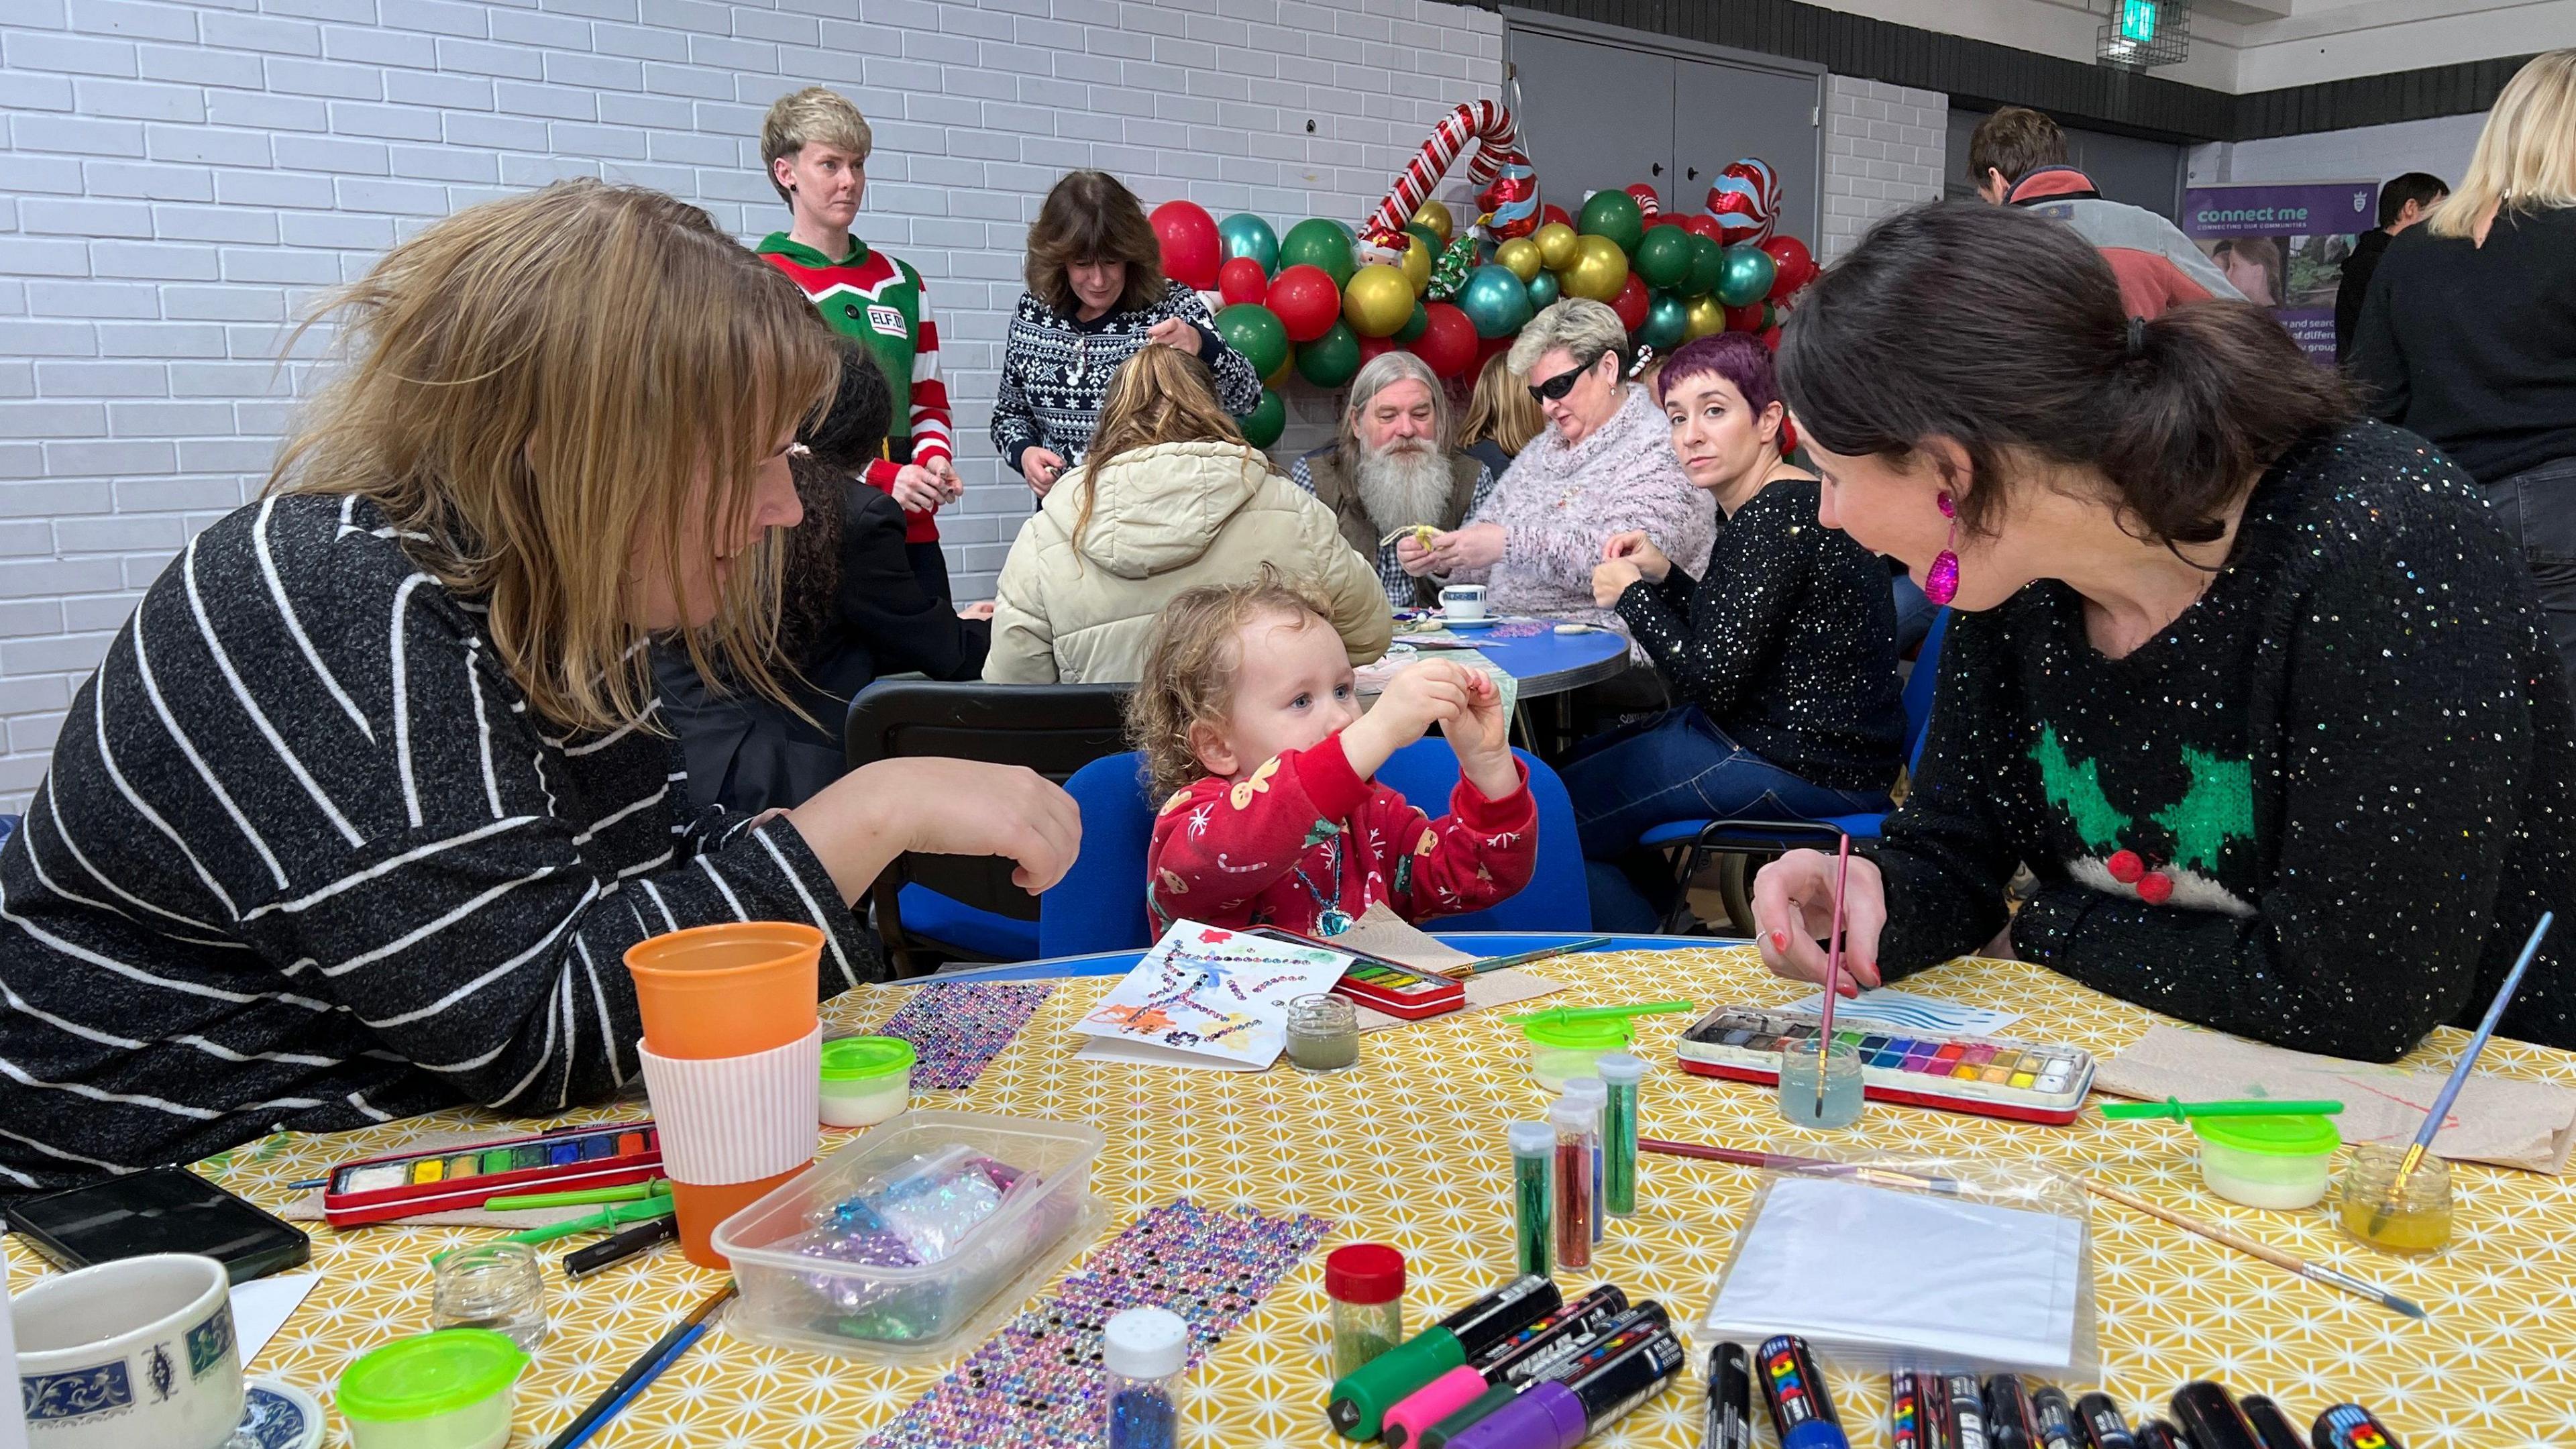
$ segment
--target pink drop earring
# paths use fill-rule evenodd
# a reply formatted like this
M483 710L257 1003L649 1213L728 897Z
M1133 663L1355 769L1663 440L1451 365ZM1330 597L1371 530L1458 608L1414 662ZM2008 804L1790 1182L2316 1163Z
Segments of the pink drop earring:
M1959 561L1953 549L1956 538L1956 516L1954 500L1946 490L1938 494L1938 506L1944 517L1951 520L1949 532L1944 547L1932 563L1922 584L1923 593L1930 602L1939 606L1949 605L1957 593L1959 578Z

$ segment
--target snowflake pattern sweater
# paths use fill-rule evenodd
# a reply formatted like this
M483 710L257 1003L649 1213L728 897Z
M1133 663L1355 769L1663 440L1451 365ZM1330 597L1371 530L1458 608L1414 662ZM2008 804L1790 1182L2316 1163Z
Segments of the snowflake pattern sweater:
M1519 788L1495 801L1462 776L1451 797L1451 813L1435 822L1392 789L1360 776L1350 766L1337 733L1309 750L1289 752L1265 762L1241 783L1206 777L1167 799L1156 821L1148 853L1148 902L1158 932L1181 918L1219 926L1271 925L1312 935L1329 935L1328 911L1353 920L1381 900L1410 922L1484 909L1515 894L1530 881L1536 858L1537 811L1522 768Z
M2112 660L2090 646L2079 596L2043 580L1993 610L1954 619L1916 786L1878 852L1890 912L1879 965L1890 981L1980 946L2006 924L2003 889L2017 862L2030 864L2040 890L2010 923L2014 953L2085 984L2170 1015L2302 1050L2382 1062L2403 1053L2436 1024L2475 1022L2543 909L2575 908L2576 711L2523 567L2464 473L2409 433L2367 424L2297 445L2256 486L2226 565L2198 602L2128 656ZM2553 933L2501 1023L2506 1036L2576 1047L2576 945Z
M1160 299L1144 307L1114 311L1087 323L1062 313L1034 294L1022 294L1010 325L991 425L991 439L1006 464L1016 473L1028 447L1046 447L1063 457L1068 473L1086 457L1112 377L1119 366L1148 344L1151 328L1168 319L1184 320L1200 333L1200 357L1214 374L1219 402L1232 416L1243 417L1255 410L1262 399L1262 384L1248 360L1218 338L1208 307L1196 292L1175 281Z
M850 254L837 262L781 233L765 236L756 251L805 291L829 326L867 345L899 398L910 398L887 441L887 456L868 468L866 482L890 492L901 463L954 458L949 397L939 371L939 340L919 272L852 237ZM907 510L907 543L935 542L938 538L934 510Z

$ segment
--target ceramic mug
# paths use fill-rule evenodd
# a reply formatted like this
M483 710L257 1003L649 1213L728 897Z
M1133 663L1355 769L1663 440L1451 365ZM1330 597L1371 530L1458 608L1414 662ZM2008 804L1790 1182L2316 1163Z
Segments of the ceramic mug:
M1439 595L1443 615L1449 619L1475 621L1487 618L1487 586L1480 584L1456 584L1443 587Z
M24 1412L32 1449L215 1449L230 1437L243 1416L245 1388L224 1266L211 1257L164 1253L118 1260L41 1281L11 1302Z

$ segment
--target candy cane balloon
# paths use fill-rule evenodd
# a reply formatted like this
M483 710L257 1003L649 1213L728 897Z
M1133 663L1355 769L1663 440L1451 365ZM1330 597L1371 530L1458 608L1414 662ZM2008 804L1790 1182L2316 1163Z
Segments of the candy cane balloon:
M1707 197L1708 210L1718 224L1720 244L1758 243L1771 237L1783 199L1783 188L1772 166L1758 158L1746 157L1725 165L1713 183Z
M1493 202L1479 196L1479 206L1518 213L1524 200L1527 204L1527 224L1518 232L1497 232L1498 236L1521 235L1535 229L1539 210L1535 172L1519 146L1511 112L1494 100L1463 103L1437 125L1416 156L1392 180L1389 193L1362 223L1363 236L1382 245L1395 245L1407 221L1471 141L1480 143L1468 162L1466 177L1472 187L1498 192Z

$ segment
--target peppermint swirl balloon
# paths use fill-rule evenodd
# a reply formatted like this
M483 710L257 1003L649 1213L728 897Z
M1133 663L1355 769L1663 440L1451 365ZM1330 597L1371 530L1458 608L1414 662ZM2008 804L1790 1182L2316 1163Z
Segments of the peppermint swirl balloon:
M1771 237L1782 202L1782 187L1772 166L1758 158L1748 157L1731 162L1720 171L1708 193L1708 210L1718 225L1722 245L1756 244Z

